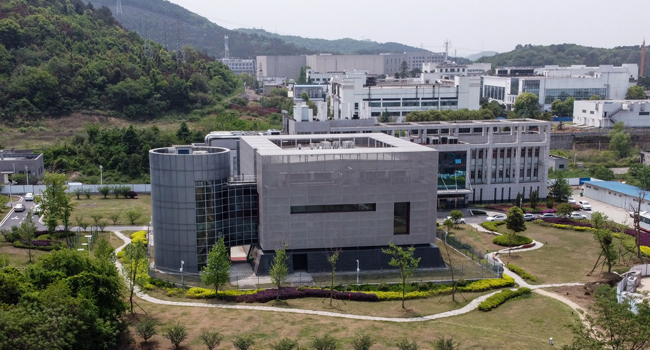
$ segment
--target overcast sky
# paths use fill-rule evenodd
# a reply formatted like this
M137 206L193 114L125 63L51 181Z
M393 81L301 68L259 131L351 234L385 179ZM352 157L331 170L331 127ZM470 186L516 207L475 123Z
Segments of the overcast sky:
M609 47L641 44L644 35L650 35L650 29L645 18L648 0L547 0L543 1L523 0L404 0L398 1L376 0L332 0L324 1L302 0L170 0L226 28L262 28L270 32L314 38L335 39L347 37L355 39L370 39L380 42L393 41L434 51L443 51L443 42L448 38L452 44L450 54L457 48L459 56L490 50L502 52L512 50L518 44L546 45L550 44L571 43L599 47Z

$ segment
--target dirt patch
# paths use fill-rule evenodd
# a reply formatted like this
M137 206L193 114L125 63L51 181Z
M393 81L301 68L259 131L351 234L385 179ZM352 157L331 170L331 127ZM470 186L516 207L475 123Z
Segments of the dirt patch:
M582 286L569 286L559 287L551 289L546 289L550 292L555 293L564 297L574 302L578 305L585 310L587 310L593 305L595 301L593 296L593 292L595 288L598 284L594 283L590 283Z

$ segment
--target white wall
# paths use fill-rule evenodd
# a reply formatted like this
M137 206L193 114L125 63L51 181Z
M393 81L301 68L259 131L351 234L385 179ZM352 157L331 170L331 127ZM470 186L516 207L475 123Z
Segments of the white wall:
M644 100L618 100L606 101L601 100L597 101L575 101L573 114L574 118L574 123L581 125L596 127L611 128L614 123L622 121L628 127L650 127L650 101Z

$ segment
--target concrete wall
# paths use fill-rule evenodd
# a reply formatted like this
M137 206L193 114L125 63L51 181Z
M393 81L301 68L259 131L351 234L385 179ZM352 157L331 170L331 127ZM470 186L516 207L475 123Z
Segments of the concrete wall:
M289 79L298 79L301 67L306 65L306 56L257 56L256 60L257 64L257 71L258 77L274 77L283 76Z

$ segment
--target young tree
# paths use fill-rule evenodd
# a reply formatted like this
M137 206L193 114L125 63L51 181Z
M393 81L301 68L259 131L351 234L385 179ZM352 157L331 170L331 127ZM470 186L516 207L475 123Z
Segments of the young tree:
M460 349L460 345L456 342L454 341L453 337L446 338L445 336L440 337L442 338L437 338L434 342L434 350L456 350Z
M299 346L298 345L298 341L287 338L282 338L282 339L275 343L271 343L271 349L274 350L300 350Z
M107 185L105 185L98 188L99 193L101 193L104 197L104 199L107 199L107 197L110 193L111 191L111 187Z
M103 215L99 214L92 214L91 217L93 220L95 226L99 226L100 221L103 219Z
M271 268L269 272L271 279L278 289L277 300L281 299L280 298L281 292L281 288L286 279L288 274L288 270L287 263L288 257L286 253L286 249L288 246L288 244L284 244L282 248L275 250L275 256L273 260Z
M591 223L593 228L597 230L604 229L608 227L608 216L600 212L594 212L591 216Z
M572 195L573 191L566 178L564 172L556 172L557 177L554 181L552 185L548 187L548 192L550 196L554 197L557 201L561 202L562 201L566 201L567 198Z
M32 258L31 251L33 247L33 241L36 236L35 236L37 228L35 224L32 219L32 214L31 209L27 214L27 216L22 223L20 227L20 237L24 240L28 247L29 257L29 263L32 263Z
M72 202L69 196L66 195L61 198L60 203L61 206L60 211L60 216L61 222L63 226L63 233L66 238L66 242L68 242L69 232L70 227L72 226L70 218L77 204Z
M553 209L555 203L555 199L553 197L549 196L546 201L546 205L548 209Z
M130 210L125 213L131 225L135 225L135 223L142 215L143 214L139 211L135 210Z
M382 249L382 252L391 256L390 266L398 267L400 271L400 275L402 282L402 308L405 309L405 291L406 281L408 277L412 276L421 258L414 258L415 248L412 246L404 251L402 247L394 245L391 240L388 249Z
M48 229L48 233L53 236L55 232L58 221L61 217L63 208L69 206L70 199L66 193L69 187L65 184L66 178L66 174L50 173L46 173L43 182L45 186L45 190L42 192L42 196L37 197L36 201L40 202L44 215L44 220ZM71 211L68 213L68 217Z
M457 228L460 221L463 217L463 213L459 210L453 210L450 212L450 216L453 221L456 224Z
M207 330L204 329L199 336L199 338L203 344L207 347L208 350L212 350L218 347L223 339L223 336L218 332L211 331Z
M106 239L102 237L97 244L94 254L96 258L100 259L100 260L108 262L112 264L116 261L116 257L115 250Z
M414 340L412 343L407 340L408 339L404 339L397 343L397 348L400 350L418 350L418 346L416 342Z
M153 336L157 334L157 327L159 323L158 321L152 318L147 316L136 324L136 331L139 336L143 339L145 343L148 343L148 339L152 338Z
M86 198L86 199L90 199L92 193L91 189L84 189L83 192Z
M641 190L638 194L637 200L632 205L631 203L630 207L634 216L633 220L635 233L635 237L636 253L638 258L641 258L641 248L640 250L641 242L641 230L640 223L641 219L640 215L641 211L641 207L643 200L647 198L647 191Z
M568 203L562 203L557 206L556 210L556 214L559 216L564 217L568 217L572 214L573 210L573 207Z
M99 225L97 225L101 232L104 232L105 227L107 226L107 222L103 220L102 220L97 224Z
M589 309L589 313L580 310L584 318L578 320L570 327L574 336L572 344L563 346L562 350L580 350L603 349L623 350L634 349L647 349L650 341L650 307L647 299L639 302L633 307L629 298L623 298L622 303L618 301L615 289L607 286L600 286L594 294L595 302Z
M537 191L532 191L530 194L529 202L530 201L531 208L536 209L539 202L539 195Z
M454 223L451 219L445 219L443 222L443 226L448 230L446 231L450 232L452 228L453 228L455 224Z
M142 242L138 241L127 245L124 249L124 260L127 267L126 271L128 274L128 285L130 294L129 299L131 313L133 313L133 298L135 285L139 270L149 262L146 259L146 248Z
M330 306L332 306L333 302L335 280L336 272L335 274L336 268L336 264L339 257L340 251L340 249L335 249L327 258L327 259L330 264L332 268L331 274L330 295Z
M630 134L624 132L625 125L622 121L614 124L611 131L609 132L608 136L610 139L610 150L616 152L619 157L623 158L629 156L632 147Z
M400 65L400 71L399 71L401 79L402 78L407 78L409 70L408 69L408 64L406 61L402 61L402 62Z
M352 346L354 350L369 350L375 343L375 342L372 338L372 337L366 334L358 334L352 341Z
M613 235L611 231L607 229L597 229L594 233L594 238L600 246L601 250L596 264L593 269L595 269L599 262L601 257L605 257L602 264L606 264L608 267L608 273L611 273L612 266L613 266L618 258L618 253L615 247L614 243L614 239Z
M511 231L508 233L508 237L510 246L512 246L515 237L518 233L526 230L526 224L523 211L518 207L511 207L506 214L506 220L505 218L506 228ZM510 255L510 249L509 252Z
M321 337L314 337L312 340L310 345L312 349L317 350L336 350L339 348L337 340L330 335L326 334Z
M381 112L380 119L379 121L383 123L388 123L392 121L389 113L386 107L385 110Z
M117 222L121 216L121 211L116 211L118 212L115 212L108 214L108 217L112 222L114 226L115 224L116 226Z
M236 350L247 350L251 349L255 342L254 341L252 337L248 335L243 335L245 336L236 336L235 338L232 342Z
M228 283L230 276L231 261L228 252L223 236L220 236L218 240L217 245L213 246L208 255L206 266L203 269L200 274L202 282L206 285L214 286L215 294L218 298L218 292L224 285Z
M111 192L115 197L115 199L118 199L121 192L121 186L115 185L117 186L111 186Z
M78 201L79 200L80 200L81 193L82 195L83 193L83 189L81 188L77 188L72 191L76 196Z
M163 336L169 340L173 344L175 349L180 349L180 345L183 341L187 339L188 335L188 332L185 326L181 325L179 321L177 324L167 328Z

